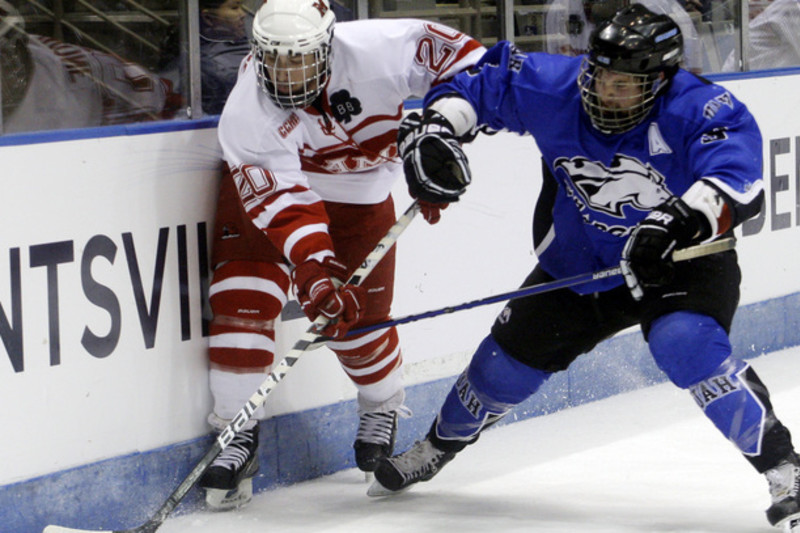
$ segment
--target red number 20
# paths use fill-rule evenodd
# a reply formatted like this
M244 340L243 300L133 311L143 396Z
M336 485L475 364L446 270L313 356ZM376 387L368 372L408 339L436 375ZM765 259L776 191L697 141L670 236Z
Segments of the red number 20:
M446 67L456 52L456 48L448 43L455 43L464 36L460 32L455 31L449 32L444 31L441 27L437 27L430 24L426 24L426 29L429 34L419 39L417 43L417 48L415 56L416 62L435 74L440 74Z

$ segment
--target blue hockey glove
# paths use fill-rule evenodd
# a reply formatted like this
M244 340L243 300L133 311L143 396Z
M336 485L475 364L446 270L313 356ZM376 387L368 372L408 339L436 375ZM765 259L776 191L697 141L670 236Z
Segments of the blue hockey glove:
M674 264L671 257L674 250L688 246L696 237L701 227L698 214L677 196L672 196L651 211L634 229L623 250L620 266L627 285L635 299L640 300L643 294L643 288L659 286L669 283L674 275Z
M402 121L398 133L398 148L403 161L405 177L412 197L431 204L446 204L457 201L471 181L471 175L467 159L449 121L438 112L427 110L422 117L416 112L410 114Z

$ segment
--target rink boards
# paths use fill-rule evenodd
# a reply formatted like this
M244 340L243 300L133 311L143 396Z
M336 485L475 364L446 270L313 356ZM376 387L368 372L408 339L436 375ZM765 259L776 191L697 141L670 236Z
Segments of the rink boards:
M214 119L0 138L0 159L4 173L2 216L5 223L0 253L0 403L3 407L0 482L0 531L33 532L52 521L77 527L118 528L136 525L157 507L208 448L206 415L211 405L207 385L205 292L208 279L208 251L219 158ZM447 210L437 227L416 220L400 239L394 316L403 316L513 290L535 263L529 229L538 186L539 154L531 138L503 133L481 138L467 148L475 180L461 202ZM753 357L800 343L800 111L799 74L722 81L757 115L764 138L766 204L761 216L736 232L743 275L742 306L735 320L733 338L737 357ZM355 429L354 390L327 348L306 353L266 403L271 417L262 427L262 472L255 485L261 489L306 479L353 466L350 447ZM398 448L404 448L425 432L440 401L503 304L495 304L400 327L412 419L401 420ZM662 381L636 330L610 340L552 381L537 402L522 405L508 421L549 412ZM279 330L279 350L286 352L308 324L289 309ZM400 182L394 190L398 214L410 203ZM192 492L184 509L198 501Z

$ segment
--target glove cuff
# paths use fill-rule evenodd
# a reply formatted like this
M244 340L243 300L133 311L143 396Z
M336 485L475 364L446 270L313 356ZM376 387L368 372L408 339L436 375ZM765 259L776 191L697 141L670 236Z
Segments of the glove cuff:
M477 125L477 113L467 100L456 96L445 96L436 100L428 106L428 111L438 112L451 126L454 136L461 138L474 131Z
M683 194L682 198L689 207L697 212L701 221L700 235L696 236L697 241L703 242L708 241L729 231L733 224L733 216L727 203L714 187L701 180L695 183Z
M652 219L657 219L660 217L673 217L676 219L678 231L676 234L680 247L684 247L697 240L700 236L702 228L701 221L701 214L689 206L679 196L670 196L664 203L657 207L649 214L647 218Z
M310 292L312 285L321 279L330 278L334 283L334 285L339 286L347 279L348 273L346 266L333 257L327 256L321 262L317 260L309 260L297 266L292 272L291 277L298 295Z

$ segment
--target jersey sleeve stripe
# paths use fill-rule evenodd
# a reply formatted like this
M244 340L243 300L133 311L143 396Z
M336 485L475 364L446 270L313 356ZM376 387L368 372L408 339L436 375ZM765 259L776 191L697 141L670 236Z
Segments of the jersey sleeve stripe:
M294 206L309 206L321 201L321 198L314 192L306 188L298 188L279 193L272 196L263 203L265 204L260 204L261 212L255 217L254 221L259 228L264 229L269 229L275 218L280 216L283 211Z

